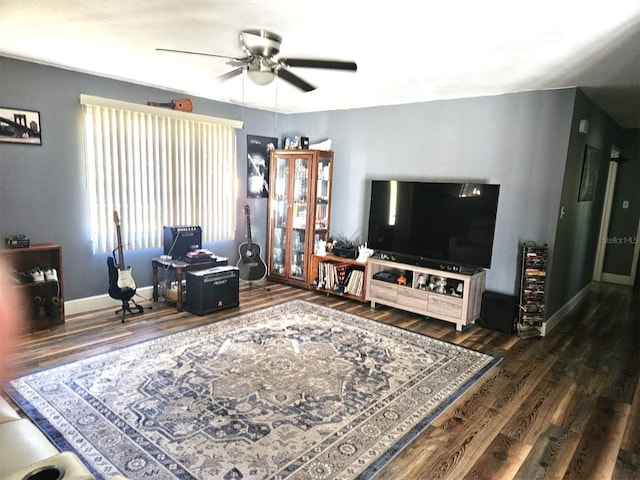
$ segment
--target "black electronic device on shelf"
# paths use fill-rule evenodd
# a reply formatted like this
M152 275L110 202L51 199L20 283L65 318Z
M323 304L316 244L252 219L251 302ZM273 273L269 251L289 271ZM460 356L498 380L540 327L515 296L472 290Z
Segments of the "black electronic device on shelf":
M356 259L358 256L358 250L357 246L344 244L342 245L338 245L334 246L332 251L333 255L338 256L343 258Z
M377 280L392 283L396 283L400 275L393 272L382 271L373 275L372 279L373 278Z
M22 234L18 234L20 235L16 235L6 238L5 240L7 248L27 248L30 246L30 242L29 238Z

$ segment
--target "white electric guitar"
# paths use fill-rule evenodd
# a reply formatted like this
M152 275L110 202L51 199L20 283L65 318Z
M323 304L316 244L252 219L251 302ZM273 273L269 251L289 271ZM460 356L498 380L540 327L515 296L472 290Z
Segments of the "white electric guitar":
M114 261L110 256L107 260L109 269L110 286L109 293L111 297L122 300L131 298L135 294L136 288L135 282L132 276L132 271L130 267L125 267L119 217L117 211L114 211L114 222L116 226L118 258L118 265L116 266Z

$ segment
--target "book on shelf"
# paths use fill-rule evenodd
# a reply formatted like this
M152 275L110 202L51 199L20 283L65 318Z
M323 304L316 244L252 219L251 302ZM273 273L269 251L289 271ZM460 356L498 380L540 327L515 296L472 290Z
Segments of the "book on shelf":
M363 291L364 279L364 271L357 269L352 269L348 276L347 281L345 287L345 293L350 294L356 296L362 296Z
M317 287L321 289L334 291L357 296L362 296L364 289L364 271L353 267L353 265L345 263L325 262L320 262L318 265L318 272Z

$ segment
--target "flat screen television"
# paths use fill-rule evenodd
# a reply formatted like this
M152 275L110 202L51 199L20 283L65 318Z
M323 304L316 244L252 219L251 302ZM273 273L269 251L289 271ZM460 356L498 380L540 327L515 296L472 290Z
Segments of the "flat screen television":
M389 180L372 180L368 235L368 247L404 262L427 265L438 265L448 268L452 266L490 268L491 262L500 185L494 184L464 183L445 183Z

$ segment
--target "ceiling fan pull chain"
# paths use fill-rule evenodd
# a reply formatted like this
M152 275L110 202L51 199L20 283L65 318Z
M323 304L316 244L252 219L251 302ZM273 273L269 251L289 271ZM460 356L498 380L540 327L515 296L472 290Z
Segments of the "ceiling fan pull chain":
M243 127L245 124L245 81L246 73L243 72L242 79L242 119Z
M276 74L275 91L275 109L274 128L274 132L277 133L278 131L278 80L277 76Z

